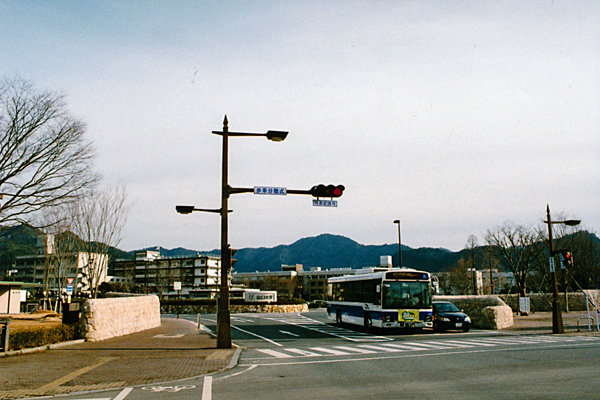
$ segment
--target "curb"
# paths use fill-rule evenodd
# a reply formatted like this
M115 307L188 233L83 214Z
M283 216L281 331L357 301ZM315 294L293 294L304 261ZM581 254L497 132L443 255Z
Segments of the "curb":
M71 345L83 343L87 340L84 339L80 339L76 340L46 345L33 348L24 349L16 350L5 352L0 353L0 357L20 355L30 353L48 350L56 348L65 347Z

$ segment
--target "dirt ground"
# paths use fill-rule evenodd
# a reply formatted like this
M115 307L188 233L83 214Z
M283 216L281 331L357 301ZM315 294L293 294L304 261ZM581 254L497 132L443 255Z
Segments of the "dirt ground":
M10 319L9 329L12 331L34 327L50 327L62 324L62 315L54 313L50 311L41 311L28 314L14 314L10 315L4 314L0 314L0 320Z

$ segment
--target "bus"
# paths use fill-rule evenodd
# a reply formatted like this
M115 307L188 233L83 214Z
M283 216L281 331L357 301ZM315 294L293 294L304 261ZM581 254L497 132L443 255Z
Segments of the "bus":
M329 278L328 285L329 298L327 302L327 311L329 320L335 320L338 325L344 323L362 325L367 329L374 327L381 328L396 328L419 329L433 327L431 293L431 276L428 272L405 268L376 268L364 270L358 270L356 274Z

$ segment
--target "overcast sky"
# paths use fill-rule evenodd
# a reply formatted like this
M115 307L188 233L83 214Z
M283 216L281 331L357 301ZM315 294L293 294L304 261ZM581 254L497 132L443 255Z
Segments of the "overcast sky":
M231 132L290 131L286 141L277 143L261 138L230 138L229 182L234 187L274 186L305 190L318 183L346 185L337 208L313 207L309 195L265 196L238 193L230 198L230 242L233 248L270 247L325 233L343 235L363 244L398 243L397 219L401 219L402 243L412 247L444 247L455 251L464 248L469 235L476 235L483 245L485 232L509 222L542 227L547 203L554 214L581 219L583 227L596 232L600 226L600 2L551 0L531 1L106 1L0 0L0 76L25 78L40 88L65 93L70 112L87 123L87 136L96 144L96 167L107 187L125 183L132 207L120 249L131 250L152 246L181 247L204 251L220 247L220 220L218 214L196 213L181 216L174 211L177 203L206 208L220 208L222 138L210 132L221 129L226 114Z

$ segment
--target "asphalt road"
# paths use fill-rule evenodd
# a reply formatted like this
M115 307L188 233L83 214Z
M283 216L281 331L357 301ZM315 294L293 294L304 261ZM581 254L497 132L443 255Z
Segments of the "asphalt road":
M166 384L71 397L75 399L102 399L106 400L169 399L235 400L250 399L270 400L281 399L477 399L597 399L600 351L600 337L582 335L518 334L500 331L472 331L468 333L432 333L415 334L368 332L346 326L337 328L327 320L324 310L300 314L245 314L232 316L232 341L244 348L237 367L214 375ZM210 329L214 329L214 315L200 321Z

